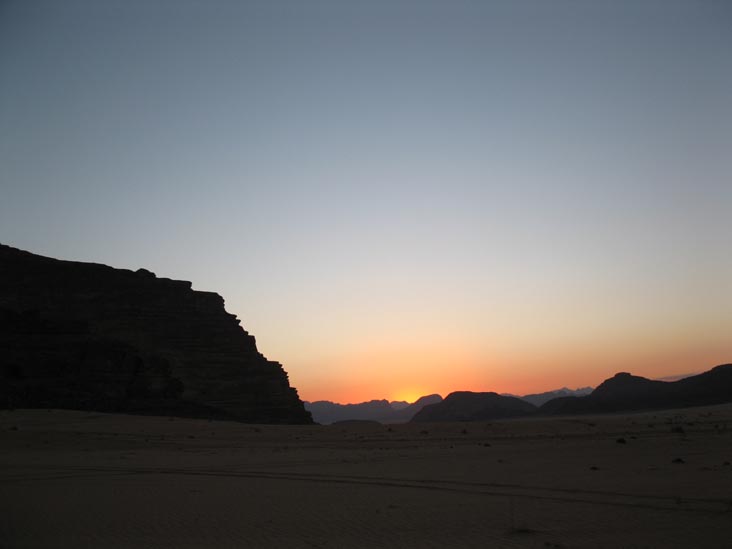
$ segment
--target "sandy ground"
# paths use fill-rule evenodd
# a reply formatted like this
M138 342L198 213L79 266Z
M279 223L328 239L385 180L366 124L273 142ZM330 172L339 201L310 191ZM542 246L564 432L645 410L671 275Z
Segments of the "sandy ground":
M455 424L295 426L258 426L200 420L128 416L54 410L20 410L0 412L0 547L171 547L609 547L731 547L732 532L732 405L627 415Z

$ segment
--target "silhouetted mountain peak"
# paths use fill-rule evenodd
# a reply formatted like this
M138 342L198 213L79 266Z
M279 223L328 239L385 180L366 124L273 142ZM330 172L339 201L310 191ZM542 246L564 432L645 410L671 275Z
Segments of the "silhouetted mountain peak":
M413 417L412 421L417 422L442 421L472 421L514 417L529 415L537 411L535 406L516 397L500 395L494 392L484 392L456 391L448 395L442 402L425 406Z
M606 395L612 395L617 396L631 392L643 391L650 387L665 383L663 382L651 380L640 376L636 376L626 372L620 372L602 383L591 393L595 397L602 397Z
M421 396L418 400L414 402L411 406L420 405L422 406L430 404L437 403L443 400L440 394L432 394L431 395Z
M645 382L652 381L647 378L641 376L637 376L632 374L628 372L619 372L599 385L598 388L609 385L615 385L619 386Z
M669 408L718 404L732 401L732 363L717 366L706 372L671 382L652 380L625 372L619 373L600 384L590 395L583 397L568 397L551 400L541 407L541 412L547 414L601 413L648 409Z
M460 399L485 399L502 396L495 392L484 392L462 391L456 391L449 394L445 399L446 402L455 400ZM509 398L514 398L512 397L506 397Z

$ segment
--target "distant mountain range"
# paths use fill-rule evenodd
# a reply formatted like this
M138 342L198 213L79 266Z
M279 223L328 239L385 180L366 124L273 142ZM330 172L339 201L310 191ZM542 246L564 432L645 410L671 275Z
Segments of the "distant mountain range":
M492 392L475 393L475 392L462 391L449 394L441 403L434 404L423 407L412 419L413 422L458 421L475 421L516 417L530 415L536 412L536 406L517 397L500 395Z
M592 392L583 396L562 396L545 401L541 406L533 405L529 399L540 402L547 393L540 395L529 395L523 399L494 393L455 392L447 396L442 402L425 406L412 418L413 422L462 421L476 421L537 415L562 415L606 413L710 405L732 402L732 364L718 366L707 372L671 382L652 380L626 373L620 373L602 383Z
M563 388L542 393L532 394L520 396L509 394L505 394L501 396L510 396L519 398L524 401L528 402L537 407L538 407L551 400L559 397L582 396L588 395L593 391L592 387L579 388L574 390L565 387Z
M709 371L672 382L648 379L626 373L619 373L604 382L589 395L582 397L571 397L554 399L544 404L538 411L544 415L601 413L651 409L672 408L709 405L732 402L732 364L718 366Z
M329 424L341 421L362 420L378 421L384 423L397 423L410 421L424 406L439 403L444 399L438 394L433 395L423 396L413 403L401 401L375 400L354 404L340 404L328 401L305 402L305 409L310 411L315 422L322 424ZM565 388L538 394L532 394L524 396L506 395L500 396L514 397L538 406L554 398L566 396L582 396L590 393L593 389L589 387L573 390Z
M366 420L387 423L441 421L475 421L536 415L563 415L604 413L717 404L732 401L732 364L718 366L707 372L696 375L674 376L653 380L620 372L594 389L590 387L574 389L563 388L547 392L520 396L488 392L480 393L461 391L449 394L444 400L437 394L422 397L412 404L401 401L376 400L355 404L340 404L328 401L304 402L305 408L310 411L316 423L329 424L341 421Z
M384 423L397 423L410 421L414 415L427 405L442 402L442 396L434 394L421 397L412 404L401 401L376 400L355 404L340 404L329 401L304 402L306 410L310 411L315 422L322 424L329 424L341 421L364 420L378 421Z

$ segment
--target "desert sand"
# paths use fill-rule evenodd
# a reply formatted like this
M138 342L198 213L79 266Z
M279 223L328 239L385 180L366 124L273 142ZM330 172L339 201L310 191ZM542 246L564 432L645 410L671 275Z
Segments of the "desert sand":
M296 426L249 425L230 422L120 415L58 410L17 410L0 412L0 546L9 548L38 547L532 547L729 547L732 535L732 405L622 415L440 424Z

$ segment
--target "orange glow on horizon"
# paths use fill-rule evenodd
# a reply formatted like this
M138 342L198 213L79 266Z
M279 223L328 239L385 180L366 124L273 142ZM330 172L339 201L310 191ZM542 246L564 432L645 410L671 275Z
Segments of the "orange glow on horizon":
M455 391L494 392L521 395L558 389L596 386L621 371L652 378L705 371L732 358L732 348L727 329L732 318L719 298L703 315L670 289L661 285L629 287L621 297L614 294L605 286L613 281L593 278L572 288L554 286L565 279L542 278L538 280L514 278L500 288L492 277L465 278L462 285L425 284L430 278L398 279L394 282L384 275L377 292L365 281L353 291L331 299L331 309L317 316L317 323L301 317L284 335L261 346L266 355L281 361L302 399L354 403L378 399L413 401L420 396L436 393L444 396Z
M390 397L388 397L388 400L393 401L402 401L410 403L414 403L416 401L421 397L431 393L429 393L418 389L404 389L406 390L397 391Z
M552 357L541 360L532 360L528 358L482 360L468 353L451 353L434 349L430 352L404 348L400 353L392 349L380 352L370 351L338 362L348 366L340 370L341 376L316 380L311 384L299 386L293 381L302 399L307 401L328 400L344 404L384 399L411 403L425 395L440 394L443 398L453 391L464 391L508 393L518 395L537 393L568 387L572 389L589 386L595 387L617 372L624 371L651 378L706 371L717 365L730 361L723 349L694 353L624 356L618 352L598 359L581 354Z

